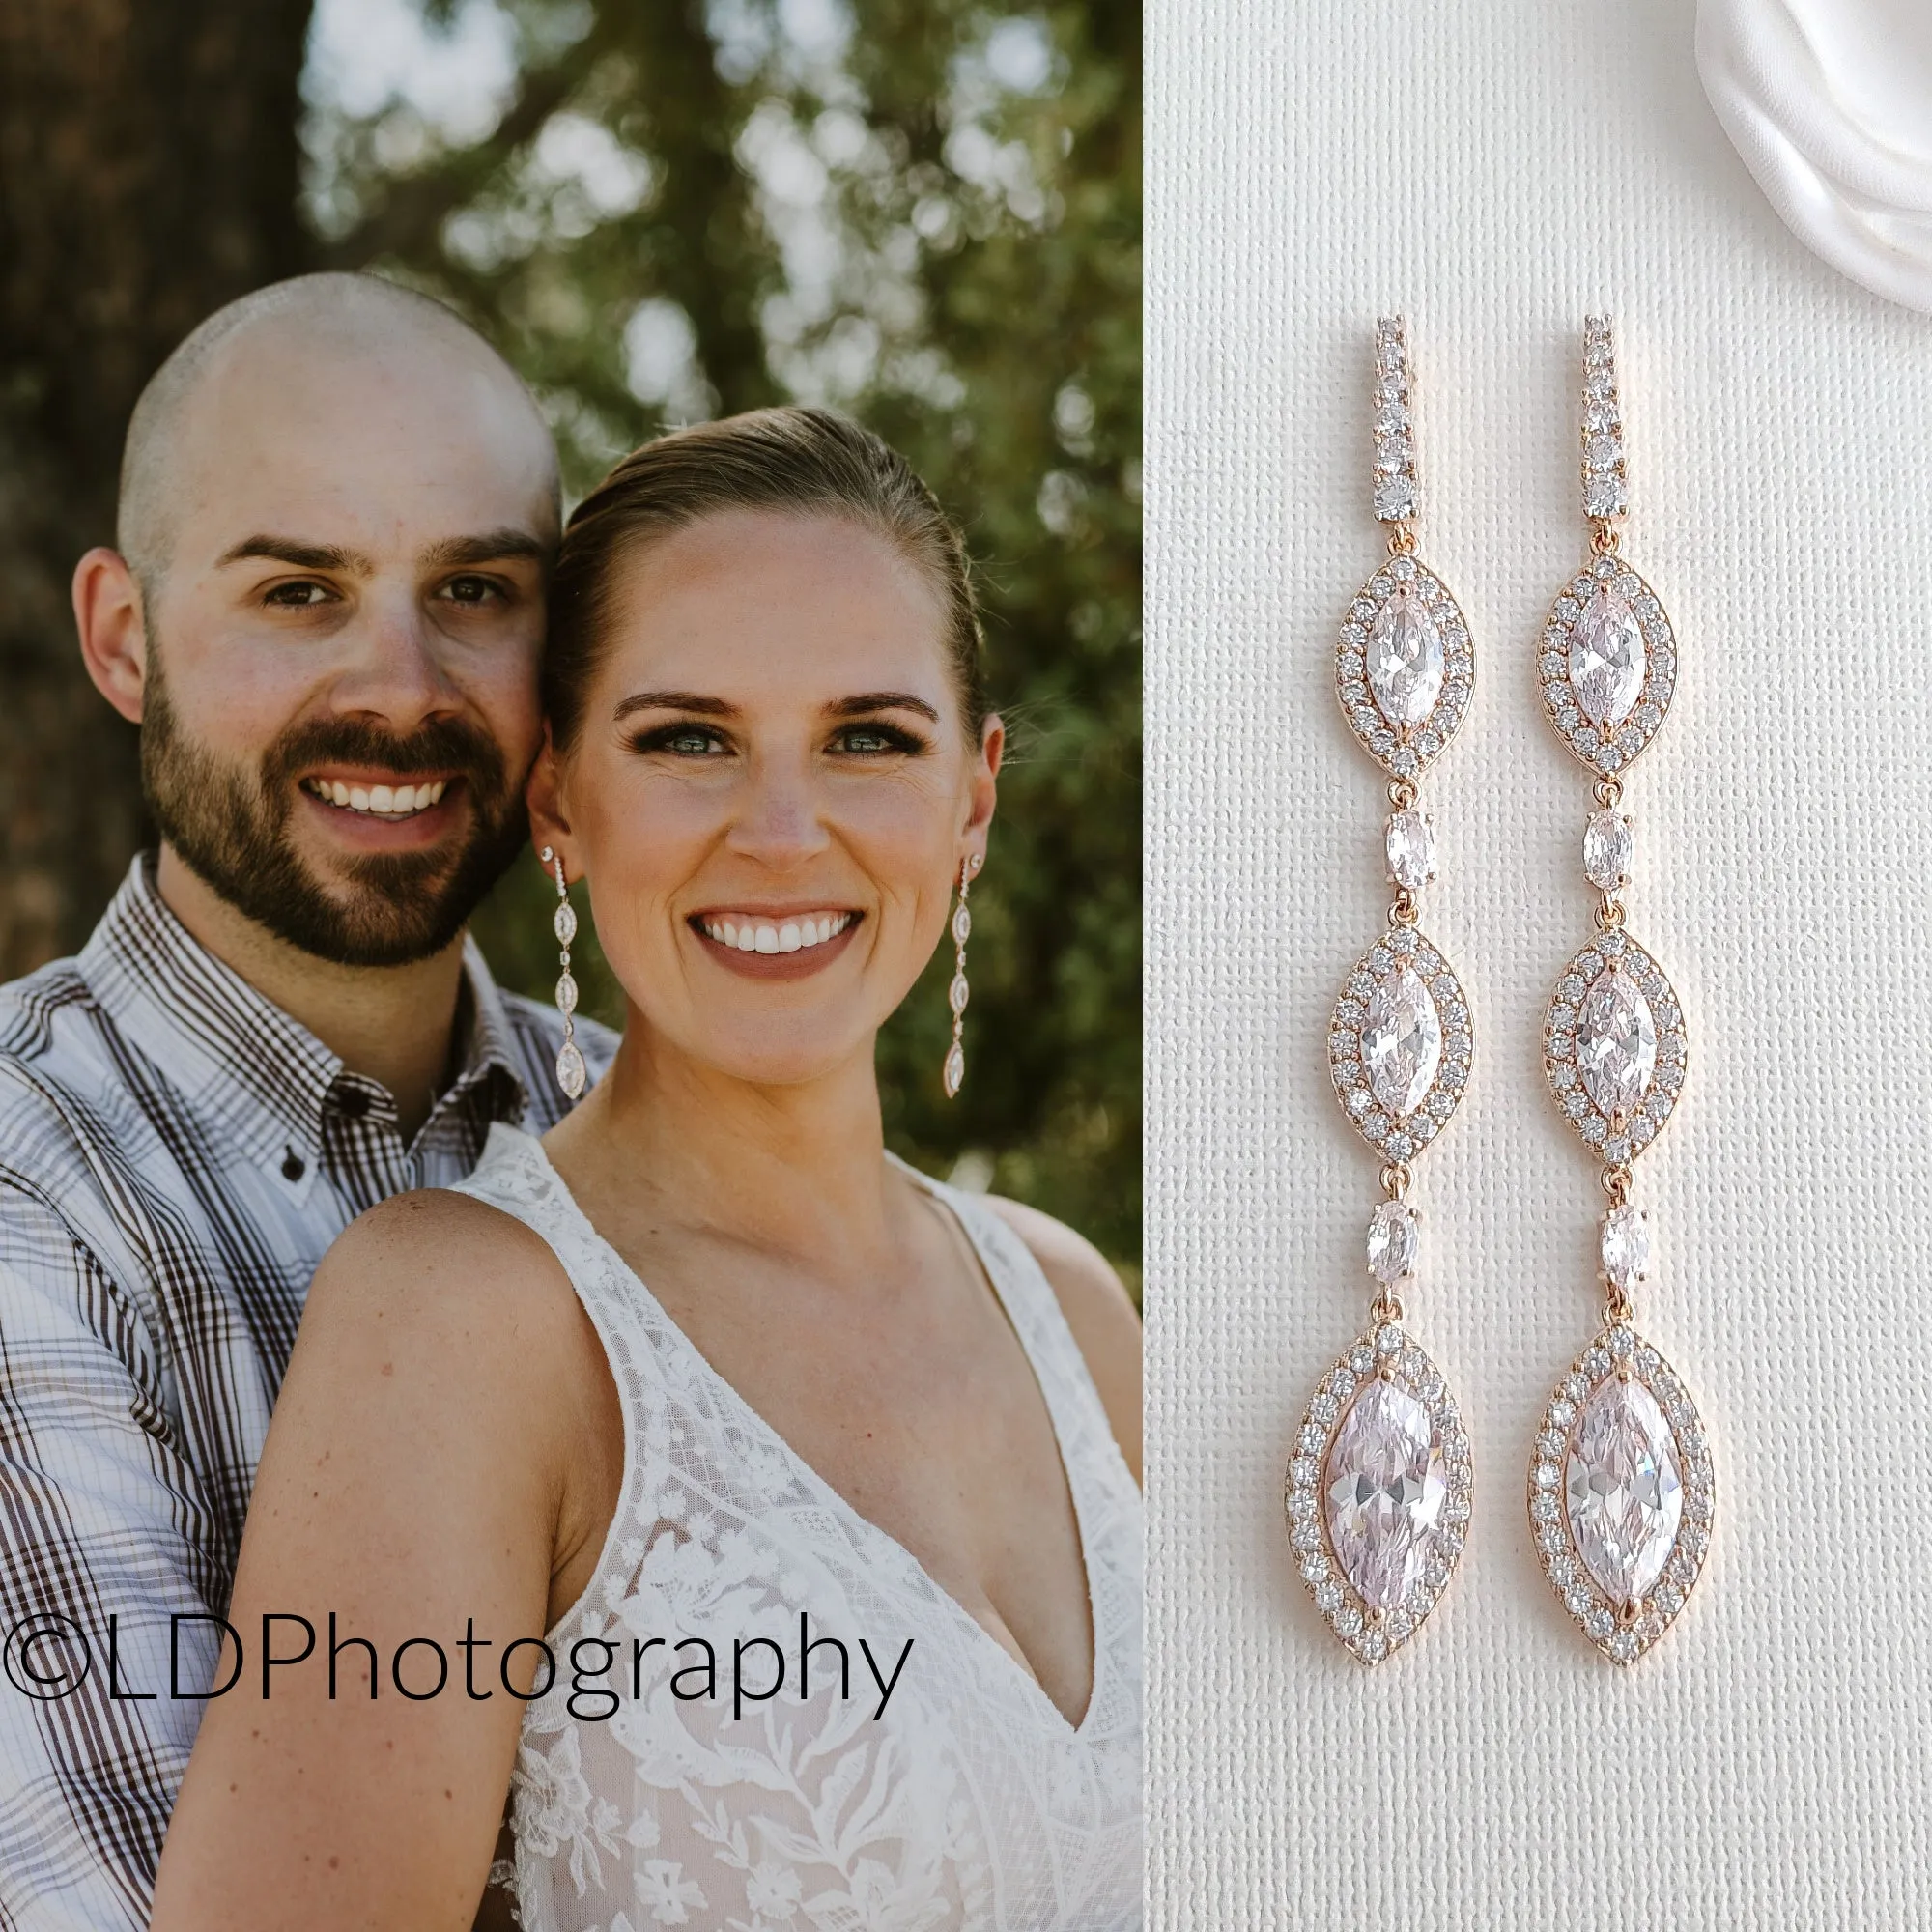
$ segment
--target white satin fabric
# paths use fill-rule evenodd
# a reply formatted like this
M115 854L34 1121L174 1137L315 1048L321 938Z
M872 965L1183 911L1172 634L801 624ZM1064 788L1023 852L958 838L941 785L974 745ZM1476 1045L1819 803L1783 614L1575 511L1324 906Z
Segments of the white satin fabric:
M1717 116L1780 217L1817 254L1847 276L1891 300L1932 313L1932 0L1700 0L1696 43L1699 74Z

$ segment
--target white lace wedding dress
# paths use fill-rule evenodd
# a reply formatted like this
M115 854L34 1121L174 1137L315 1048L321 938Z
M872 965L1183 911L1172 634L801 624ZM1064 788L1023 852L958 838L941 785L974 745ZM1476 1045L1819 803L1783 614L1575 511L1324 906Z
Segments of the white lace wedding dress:
M1028 1354L1047 1403L1079 1520L1095 1636L1092 1698L1077 1726L1069 1724L1029 1673L891 1537L856 1513L713 1370L578 1208L534 1137L499 1124L464 1190L526 1222L555 1251L603 1341L621 1401L627 1444L620 1499L592 1582L547 1639L559 1662L556 1685L527 1707L514 1776L515 1890L526 1932L641 1932L667 1925L765 1932L1110 1932L1141 1924L1141 1522L1139 1496L1055 1295L1025 1245L981 1201L922 1180L960 1219ZM850 1660L849 1701L833 1648L812 1652L809 1697L797 1694L801 1616L811 1639L840 1639ZM753 1694L773 1684L781 1645L786 1679L776 1696L732 1710L733 1645L760 1636L771 1643L741 1654L740 1689ZM582 1695L572 1716L571 1648L587 1638L611 1645L578 1651L589 1683L620 1697ZM885 1706L859 1639L866 1639L884 1683L911 1640ZM695 1637L715 1646L718 1696L705 1697L704 1653Z

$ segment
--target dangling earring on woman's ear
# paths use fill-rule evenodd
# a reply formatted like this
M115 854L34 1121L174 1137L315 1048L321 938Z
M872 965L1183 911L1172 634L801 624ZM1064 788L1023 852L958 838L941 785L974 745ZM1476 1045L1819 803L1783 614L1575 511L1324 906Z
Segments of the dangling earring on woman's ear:
M555 1061L555 1072L561 1090L574 1103L583 1092L587 1075L585 1063L574 1037L574 1015L580 991L572 975L570 944L577 932L577 916L568 899L564 862L548 843L542 849L543 863L554 867L558 898L552 925L560 947L560 975L554 990L555 1003L563 1020L563 1040Z
M955 944L955 971L950 985L949 1001L952 1016L952 1038L944 1065L944 1089L948 1098L955 1097L963 1082L965 1064L963 1048L963 1014L971 995L965 970L966 944L972 925L967 901L969 886L983 863L980 855L974 854L962 861L957 890L958 897L950 927Z

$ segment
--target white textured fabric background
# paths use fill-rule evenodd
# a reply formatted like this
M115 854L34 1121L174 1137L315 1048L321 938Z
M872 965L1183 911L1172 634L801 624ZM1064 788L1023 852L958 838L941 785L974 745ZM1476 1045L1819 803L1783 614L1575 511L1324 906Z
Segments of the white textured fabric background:
M1155 0L1151 21L1149 1178L1151 1922L1161 1927L1866 1928L1932 1923L1932 1384L1921 1264L1932 1230L1926 1091L1932 1026L1932 324L1835 276L1779 226L1700 94L1687 0ZM1674 711L1627 790L1640 843L1630 919L1684 996L1692 1050L1685 1103L1636 1172L1661 1250L1638 1318L1691 1383L1716 1440L1719 1520L1699 1591L1657 1651L1625 1673L1591 1653L1540 1577L1523 1520L1524 1463L1537 1408L1594 1320L1595 1172L1543 1088L1536 1037L1551 980L1590 927L1577 852L1588 780L1553 742L1531 685L1533 644L1553 591L1584 554L1575 458L1581 317L1599 304L1615 311L1634 499L1626 546L1675 617L1682 662ZM1346 731L1331 691L1335 628L1382 549L1366 501L1372 318L1397 304L1408 315L1425 508L1421 551L1459 593L1480 651L1472 716L1423 786L1444 851L1422 918L1469 988L1478 1030L1471 1095L1418 1170L1425 1250L1411 1320L1460 1392L1478 1458L1473 1533L1450 1594L1411 1649L1366 1671L1324 1633L1290 1562L1279 1508L1283 1465L1307 1391L1364 1318L1363 1236L1377 1163L1344 1122L1324 1074L1325 1019L1340 980L1381 924L1381 779Z

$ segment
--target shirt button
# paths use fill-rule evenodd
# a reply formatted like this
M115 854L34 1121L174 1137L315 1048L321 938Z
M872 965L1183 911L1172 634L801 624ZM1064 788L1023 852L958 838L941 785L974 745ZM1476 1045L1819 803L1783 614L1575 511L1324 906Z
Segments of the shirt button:
M341 1090L337 1096L337 1106L341 1114L350 1119L360 1119L367 1113L370 1103L368 1094L359 1088L348 1087Z
M281 1173L286 1179L292 1182L299 1181L305 1174L305 1164L299 1155L292 1149L287 1149L281 1166Z

